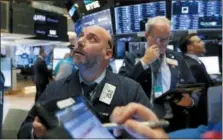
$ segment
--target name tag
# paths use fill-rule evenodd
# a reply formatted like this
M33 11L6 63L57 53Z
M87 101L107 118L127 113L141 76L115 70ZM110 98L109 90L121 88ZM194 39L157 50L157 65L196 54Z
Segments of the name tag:
M75 103L75 100L71 98L67 98L69 99L65 99L57 102L57 107L60 109L62 109L72 105Z
M160 97L163 93L162 91L162 87L160 86L154 86L154 97L156 98Z
M167 65L168 64L175 66L178 66L178 61L174 59L166 58Z
M99 100L100 101L109 105L110 105L111 101L112 101L116 88L115 86L110 84L106 83L103 89L100 97Z

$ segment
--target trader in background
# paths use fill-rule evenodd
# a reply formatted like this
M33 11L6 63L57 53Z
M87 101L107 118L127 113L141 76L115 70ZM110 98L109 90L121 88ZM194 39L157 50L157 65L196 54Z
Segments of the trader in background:
M107 67L113 54L113 44L111 35L103 28L98 26L89 26L84 28L78 40L77 45L74 49L74 62L78 69L77 71L67 78L56 81L49 85L37 102L46 103L57 99L80 96L81 95L85 97L92 105L97 113L103 114L105 119L101 118L102 123L109 122L109 117L113 110L117 106L121 106L126 105L131 102L137 102L146 106L150 108L150 104L148 99L140 84L126 77L121 76L113 73L109 70L107 70ZM36 138L43 138L47 134L47 130L43 123L39 121L37 112L33 106L26 119L23 123L18 134L18 138L32 138L32 136ZM107 119L105 118L107 115Z
M49 84L49 80L53 79L52 78L52 75L50 71L47 68L47 66L45 60L46 55L45 51L43 47L41 47L40 50L39 55L35 63L34 64L33 68L34 70L34 82L36 86L36 92L35 101L37 101L40 96L44 90L45 90L47 85Z
M171 125L166 131L172 131L183 128L187 127L190 119L189 115L190 111L196 109L196 105L200 96L196 94L189 95L188 93L182 93L182 98L177 100L167 101L158 104L153 101L164 93L170 90L175 88L179 84L183 84L194 83L196 82L192 75L190 70L183 59L183 57L179 53L167 50L167 46L169 42L171 34L170 25L170 21L165 17L159 16L150 19L146 25L146 30L145 35L147 42L147 44L144 49L145 49L144 54L141 54L141 58L137 58L137 55L134 53L127 53L124 59L123 65L120 70L119 74L127 76L135 80L141 84L143 88L150 100L153 105L153 109L159 117L169 120Z
M206 69L204 65L199 59L199 57L204 55L206 52L205 45L203 41L196 35L198 34L189 34L183 37L182 37L180 45L181 52L183 53L184 59L188 65L191 70L194 77L198 83L203 83L205 84L205 88L203 93L200 97L199 105L198 108L197 115L195 116L199 117L196 119L196 123L207 124L207 91L210 86L213 86L213 83L209 75L208 74Z
M59 80L65 78L66 78L72 74L72 71L73 73L76 69L75 66L73 62L73 49L75 46L77 41L76 37L76 33L74 32L68 32L69 42L70 40L70 45L67 47L70 49L70 53L66 54L64 58L60 61L58 63L55 68L54 75L55 73L55 80Z

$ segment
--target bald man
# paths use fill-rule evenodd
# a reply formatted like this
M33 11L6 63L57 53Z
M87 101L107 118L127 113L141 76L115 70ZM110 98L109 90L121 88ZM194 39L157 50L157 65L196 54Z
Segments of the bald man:
M148 107L150 107L149 101L141 86L134 81L128 78L117 75L106 69L113 54L112 50L113 46L112 39L110 35L106 30L101 27L97 26L91 26L83 29L81 34L74 49L73 56L75 65L80 69L67 78L62 80L56 81L49 85L38 101L46 103L56 99L83 95L92 105L95 109L97 113L102 114L106 114L107 118L104 119L100 118L102 122L107 122L111 113L116 106L121 106L126 105L131 102L135 102L140 103ZM47 134L47 130L45 126L40 122L34 109L31 109L26 119L22 125L18 134L18 138L43 138ZM104 98L101 98L105 93L103 89L107 89L110 91L109 95ZM88 92L87 89L91 89Z

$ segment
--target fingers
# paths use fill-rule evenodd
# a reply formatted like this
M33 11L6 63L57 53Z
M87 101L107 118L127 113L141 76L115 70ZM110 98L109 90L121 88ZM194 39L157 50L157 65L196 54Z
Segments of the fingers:
M113 131L113 135L116 137L118 137L122 135L122 130L118 129L114 129Z
M189 94L188 93L184 93L181 95L183 95L182 99L176 104L180 106L188 107L192 105L192 100Z
M130 119L131 120L127 120L124 125L126 129L126 131L132 135L137 138L154 138L153 135L154 135L152 131L149 127L142 125L137 121Z
M125 108L126 107L120 106L122 107L116 107L113 111L111 117L111 121L116 123L120 124L124 123L125 120L121 118L118 117L123 115L122 114L122 113Z
M47 130L46 130L45 126L41 123L38 117L35 117L33 124L33 134L37 137L41 137L45 135Z
M140 122L133 120L127 120L124 125L126 129L126 131L134 136L134 137L139 138L168 138L167 134L164 132L162 128L151 128L147 126L145 126L141 124L140 123Z
M136 116L140 118L141 120L145 120L158 121L158 118L156 116L151 110L144 106L140 104L135 103L131 103L124 107L121 107L115 108L112 114L112 118L111 116L112 121L118 123L122 123L131 118L134 116Z

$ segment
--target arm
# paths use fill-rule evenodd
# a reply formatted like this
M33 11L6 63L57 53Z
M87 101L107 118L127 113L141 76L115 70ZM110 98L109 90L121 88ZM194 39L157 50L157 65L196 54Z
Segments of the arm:
M136 57L136 56L133 55L135 54L127 53L124 59L123 65L122 66L119 71L119 74L122 75L126 76L135 80L140 83L146 78L148 77L145 77L145 73L148 72L148 67L144 69L144 68L140 60L137 63L136 60L135 61Z
M33 132L32 134L33 128L33 124L34 120L37 115L37 112L35 110L34 105L28 113L28 115L22 124L17 135L18 138L27 139L31 139L33 136ZM38 101L39 102L43 102L49 98L49 95L47 94L54 92L52 91L53 87L52 89L53 85L51 84L50 84L43 93L40 97ZM38 122L37 120L36 122Z

